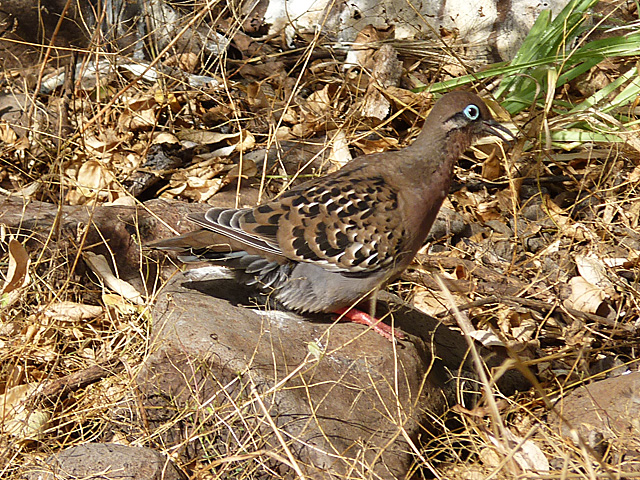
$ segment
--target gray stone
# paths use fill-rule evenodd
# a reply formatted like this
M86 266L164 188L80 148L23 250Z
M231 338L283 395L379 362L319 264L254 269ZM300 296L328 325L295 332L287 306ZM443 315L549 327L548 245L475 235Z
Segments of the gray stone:
M93 480L184 480L186 477L180 473L174 465L161 453L151 449L110 443L90 443L82 445L71 447L49 457L41 467L30 467L26 473L26 477L30 480L73 480L78 479Z
M427 241L435 241L448 236L453 236L462 234L467 229L467 225L464 219L464 217L455 211L445 207L441 207L429 233L427 237Z
M562 415L562 420L556 415L553 420L555 427L561 434L570 438L577 444L582 441L596 451L601 453L607 450L607 446L611 445L611 455L607 460L617 465L624 463L624 471L640 472L640 398L640 372L636 371L622 375L613 376L576 389L558 401L554 409Z
M274 452L291 463L281 443L285 441L300 470L309 478L342 478L355 470L359 478L404 479L413 460L411 444L429 423L430 415L438 416L455 403L459 377L469 378L469 371L460 372L464 367L466 344L462 336L428 316L406 307L394 308L390 315L408 336L396 345L362 326L348 322L333 324L331 315L318 315L308 319L289 312L258 308L248 300L249 291L228 278L205 279L190 281L178 274L161 292L153 312L153 337L157 349L145 364L137 382L147 408L147 418L151 427L164 424L179 412L184 421L166 434L166 444L185 444L182 454L188 458L200 456L197 442L186 442L180 435L187 430L208 431L208 440L200 443L214 444L220 438L232 439L240 431L254 433L243 442ZM232 456L235 447L227 442L216 445ZM275 425L281 438L274 434Z

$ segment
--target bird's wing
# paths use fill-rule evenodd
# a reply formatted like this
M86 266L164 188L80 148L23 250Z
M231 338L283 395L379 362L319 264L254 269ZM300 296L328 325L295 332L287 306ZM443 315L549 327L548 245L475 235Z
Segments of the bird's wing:
M200 218L191 218L204 227L229 238L236 244L246 245L253 251L262 251L268 256L282 256L290 260L315 264L327 270L351 274L365 274L390 266L405 247L405 235L398 209L397 193L387 185L382 177L354 178L344 175L339 175L331 178L325 177L321 181L309 183L286 193L276 200L251 209L227 209L213 208Z
M282 256L282 252L276 243L272 240L255 232L245 231L244 227L246 223L252 228L256 228L253 213L253 209L249 208L240 209L220 208L215 207L210 209L204 214L199 214L188 215L189 220L193 221L208 231L212 231L223 237L232 241L230 245L231 249L238 248L247 248L253 252L260 252L270 256Z

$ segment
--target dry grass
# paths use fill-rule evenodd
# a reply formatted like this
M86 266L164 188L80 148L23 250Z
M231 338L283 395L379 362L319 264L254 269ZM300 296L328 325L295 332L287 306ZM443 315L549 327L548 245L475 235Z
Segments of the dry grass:
M458 315L478 329L490 329L503 340L521 368L528 368L540 382L532 391L504 399L488 378L480 384L489 393L479 408L456 408L434 421L442 427L437 435L425 432L421 444L415 446L415 478L619 478L626 468L619 453L630 447L620 439L612 439L602 462L587 441L577 445L558 434L549 421L558 397L605 374L592 368L604 358L637 369L639 340L633 331L639 322L638 291L640 158L637 143L576 143L568 152L545 139L545 131L560 131L580 121L597 122L599 129L611 124L611 119L576 112L573 116L554 117L552 102L581 99L584 81L612 82L629 63L627 59L594 66L575 83L513 118L523 138L494 168L495 176L485 173L495 154L483 149L462 162L457 172L463 186L450 199L468 222L492 226L462 242L448 237L435 247L454 259L469 260L522 283L516 294L495 291L495 301L471 307ZM175 458L196 443L204 455L183 468L195 478L290 478L291 471L301 474L288 436L267 413L264 402L268 395L237 379L219 381L219 395L213 399L192 391L192 402L179 408L157 428L150 429L131 380L154 347L149 343L150 313L160 282L149 282L141 303L132 302L106 288L85 266L82 253L90 248L80 230L71 241L58 242L67 232L2 227L0 242L4 249L11 237L28 246L31 280L10 303L5 296L0 314L0 387L7 403L32 402L18 429L9 425L14 413L5 412L4 435L0 436L0 472L4 478L17 478L22 468L62 449L91 441L113 441L153 447ZM193 87L174 72L161 72L156 82L145 81L123 68L100 76L101 87L77 87L65 98L59 89L39 98L27 91L31 111L42 113L21 138L4 126L0 174L3 192L60 205L95 205L110 201L139 201L128 194L132 180L161 133L171 135L185 128L237 135L211 141L222 146L235 145L240 158L259 146L269 147L285 139L321 137L332 161L340 162L339 140L368 152L411 141L403 132L416 126L430 95L389 89L393 113L385 121L373 122L358 115L369 79L362 72L341 69L341 60L319 35L300 39L300 48L281 52L278 38L253 43L256 52L239 61L223 53L194 63L197 73L215 79L218 85ZM216 190L225 184L233 158L219 154L216 161L197 155L192 166L162 173L166 184L143 195L215 202ZM579 276L575 256L587 258L606 279L601 310L586 313L567 301L567 282ZM28 390L110 361L103 379L50 399ZM142 68L149 71L164 64L194 61L180 50L189 27L203 23L204 9L183 18L184 26L168 45L157 45L154 60ZM477 289L455 292L455 303L463 305L492 296L495 279L474 276L474 270L446 267L440 269L450 283L474 281ZM513 447L526 441L536 445L552 465L552 474L524 473ZM294 179L265 168L256 172L262 198L280 191ZM410 297L430 297L433 289L425 289L420 265L396 289ZM82 52L86 70L98 59L116 64L130 61L108 52L106 46L93 44ZM62 301L101 307L99 313L88 317L51 313ZM412 72L426 83L444 79L444 72L423 63ZM37 85L44 84L55 56L71 52L41 48L49 59L37 74ZM166 445L165 432L188 423L187 440ZM421 305L435 313L449 309L453 300L440 297ZM624 112L632 135L637 135L638 100ZM513 224L535 204L545 216L541 221ZM22 92L20 71L4 72L15 94ZM353 478L365 478L364 466L354 461ZM215 20L232 18L225 8L213 9ZM2 255L0 271L7 272L8 255ZM548 305L547 309L524 301L537 300ZM268 432L276 433L277 444L269 443ZM139 278L146 278L147 270L141 266ZM637 478L640 474L625 473L624 478ZM272 61L268 70L257 66ZM230 31L241 31L236 22Z

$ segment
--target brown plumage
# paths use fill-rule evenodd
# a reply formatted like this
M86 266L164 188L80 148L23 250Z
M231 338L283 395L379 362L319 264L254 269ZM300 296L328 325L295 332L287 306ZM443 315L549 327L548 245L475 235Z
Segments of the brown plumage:
M475 94L457 91L445 95L437 102L427 118L422 131L412 145L402 150L362 156L351 161L339 171L292 188L275 200L253 208L237 209L213 208L203 214L188 217L205 229L156 243L151 247L182 252L184 261L205 260L234 269L240 273L240 280L269 291L284 307L303 312L333 312L342 314L359 323L366 323L388 338L395 334L389 327L350 308L399 274L408 266L423 243L449 190L455 163L476 138L493 134L503 139L501 132L511 135L506 128L495 122L483 101Z

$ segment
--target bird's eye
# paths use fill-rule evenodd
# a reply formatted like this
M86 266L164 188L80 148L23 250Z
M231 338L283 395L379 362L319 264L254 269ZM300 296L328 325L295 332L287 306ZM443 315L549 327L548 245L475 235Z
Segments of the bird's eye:
M478 119L480 115L480 111L478 107L473 104L469 104L463 111L464 114L468 119L473 121Z

